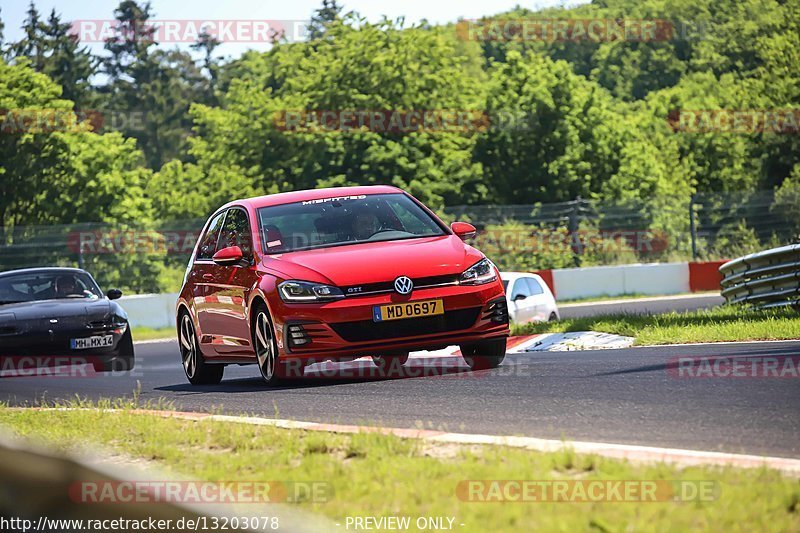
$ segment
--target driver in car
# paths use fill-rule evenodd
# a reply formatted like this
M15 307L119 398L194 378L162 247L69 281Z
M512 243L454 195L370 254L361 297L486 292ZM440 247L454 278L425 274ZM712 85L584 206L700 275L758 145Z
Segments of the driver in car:
M76 281L73 276L61 276L55 279L55 288L56 298L66 298L78 296L83 296L83 292L78 289Z
M375 234L378 228L378 218L369 210L363 209L356 212L352 224L352 233L356 240L363 240L368 239Z

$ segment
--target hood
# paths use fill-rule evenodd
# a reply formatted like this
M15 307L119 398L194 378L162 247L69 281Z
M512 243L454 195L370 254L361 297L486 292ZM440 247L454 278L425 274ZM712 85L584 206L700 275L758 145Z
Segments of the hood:
M80 298L82 299L65 299L15 303L11 304L0 305L0 315L13 314L16 320L32 320L46 318L61 318L81 316L102 318L110 313L110 302L104 299L92 300Z
M286 279L296 279L345 286L390 281L400 276L407 276L411 278L459 274L481 259L483 255L454 235L347 245L288 253L277 256L267 256L264 261L265 266L281 272Z

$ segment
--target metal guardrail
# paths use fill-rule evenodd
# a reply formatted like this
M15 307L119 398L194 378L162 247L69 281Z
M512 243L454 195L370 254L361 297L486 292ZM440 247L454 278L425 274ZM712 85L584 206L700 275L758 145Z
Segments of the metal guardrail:
M723 276L721 284L721 294L728 303L739 303L750 304L760 308L768 308L786 306L800 307L800 244L794 244L751 254L725 263L719 269Z

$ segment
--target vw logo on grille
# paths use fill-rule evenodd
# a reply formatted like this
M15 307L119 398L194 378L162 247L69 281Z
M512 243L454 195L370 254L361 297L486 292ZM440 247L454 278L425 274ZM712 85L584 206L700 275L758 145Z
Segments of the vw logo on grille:
M413 289L413 281L409 278L405 276L399 276L394 282L394 287L396 292L402 295L407 295L411 293Z

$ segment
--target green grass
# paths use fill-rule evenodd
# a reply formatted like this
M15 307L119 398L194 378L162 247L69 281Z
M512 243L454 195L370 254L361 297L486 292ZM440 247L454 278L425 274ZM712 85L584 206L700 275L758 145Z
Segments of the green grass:
M637 314L614 314L580 318L571 318L553 322L516 325L512 328L512 334L519 335L583 331L597 331L634 337L636 345L651 345L681 343L762 340L800 339L800 313L792 310L772 310L758 311L735 306L724 306L713 309L682 313L673 312L659 315Z
M719 295L719 291L702 291L698 292L673 294L655 294L633 293L627 293L619 295L604 295L571 299L557 299L557 304L587 303L621 300L634 300L644 298L655 298L667 296L674 297L688 296L705 295Z
M170 338L176 338L176 331L175 327L163 328L133 327L131 330L134 342L135 341Z
M800 483L767 469L744 470L706 467L679 469L662 464L646 466L565 451L557 453L543 453L503 447L465 447L427 443L371 433L343 435L209 421L194 422L132 413L101 411L34 411L0 407L0 423L21 435L60 449L76 449L85 452L88 446L98 445L123 456L155 462L163 472L197 480L222 481L329 481L332 497L326 502L298 503L298 509L315 512L341 522L347 516L453 516L458 531L653 531L800 530ZM459 500L454 489L461 480L580 480L635 480L714 481L716 498L708 501L637 503L604 502L586 503L472 503Z

